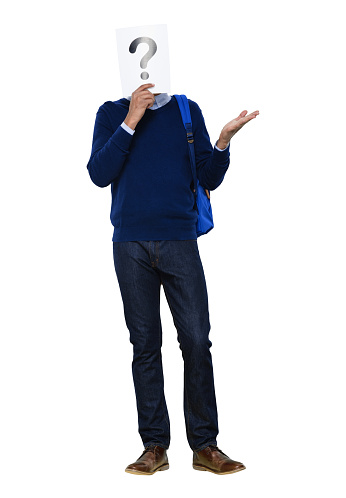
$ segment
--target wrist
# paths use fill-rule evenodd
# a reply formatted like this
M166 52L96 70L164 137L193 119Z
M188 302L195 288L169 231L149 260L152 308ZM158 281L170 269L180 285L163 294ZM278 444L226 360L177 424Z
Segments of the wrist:
M127 115L124 121L124 122L127 126L133 130L135 130L135 128L138 123L135 119L130 116Z
M217 147L221 149L224 149L228 147L229 143L229 141L227 142L219 138L216 144Z

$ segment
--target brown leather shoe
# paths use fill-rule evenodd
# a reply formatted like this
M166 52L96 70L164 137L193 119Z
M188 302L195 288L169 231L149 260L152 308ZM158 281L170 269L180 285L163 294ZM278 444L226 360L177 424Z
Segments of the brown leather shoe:
M210 445L202 450L198 452L193 452L193 467L195 470L208 471L217 474L228 474L243 470L246 468L241 462L235 461L231 459L215 445Z
M130 464L126 467L125 472L142 475L153 475L156 471L160 471L169 469L169 466L166 449L157 445L150 445L146 447L142 454L135 462Z

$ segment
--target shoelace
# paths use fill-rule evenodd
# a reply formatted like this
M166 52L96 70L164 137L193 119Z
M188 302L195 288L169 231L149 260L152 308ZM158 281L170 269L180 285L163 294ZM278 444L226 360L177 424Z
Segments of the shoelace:
M151 451L155 453L155 449L157 445L152 444L148 446L147 446L144 450L141 456L145 454L146 452Z
M218 446L214 445L210 445L208 446L214 450L217 450L218 451L227 457L227 456Z

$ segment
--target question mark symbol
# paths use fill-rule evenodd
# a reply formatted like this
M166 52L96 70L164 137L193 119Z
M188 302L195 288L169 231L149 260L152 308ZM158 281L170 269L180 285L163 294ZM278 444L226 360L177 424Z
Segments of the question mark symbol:
M148 44L149 48L148 52L143 56L140 62L140 66L142 69L146 68L149 60L153 57L157 50L157 46L156 42L152 39L148 37L139 37L134 40L130 43L129 49L130 53L135 53L139 44L144 43ZM140 76L143 80L147 80L149 78L149 74L146 72L142 72Z

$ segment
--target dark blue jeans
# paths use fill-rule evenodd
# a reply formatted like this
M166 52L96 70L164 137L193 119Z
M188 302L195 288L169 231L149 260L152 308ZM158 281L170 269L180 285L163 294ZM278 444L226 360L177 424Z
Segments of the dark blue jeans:
M138 428L140 436L145 447L151 444L156 444L168 449L170 442L170 422L164 394L164 383L161 352L162 334L160 312L160 292L162 284L169 307L172 314L184 363L184 411L187 439L192 450L198 451L211 444L215 444L218 431L218 419L214 385L213 367L210 349L212 344L208 337L210 329L207 288L202 264L196 240L160 240L158 241L141 241L113 242L113 256L115 269L123 302L125 321L130 334L130 341L133 345L133 354L132 369L138 415Z

